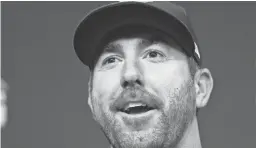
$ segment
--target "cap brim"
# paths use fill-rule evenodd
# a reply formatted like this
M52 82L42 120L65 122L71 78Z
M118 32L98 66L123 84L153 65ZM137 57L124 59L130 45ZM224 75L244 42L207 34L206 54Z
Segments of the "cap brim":
M100 43L105 34L113 30L122 26L129 25L142 25L154 28L167 33L183 48L188 55L193 55L194 43L193 38L190 33L186 26L173 15L147 3L133 2L120 2L101 7L93 11L85 17L85 18L79 25L76 30L73 43L77 55L82 62L86 65L90 67L92 63L97 47Z

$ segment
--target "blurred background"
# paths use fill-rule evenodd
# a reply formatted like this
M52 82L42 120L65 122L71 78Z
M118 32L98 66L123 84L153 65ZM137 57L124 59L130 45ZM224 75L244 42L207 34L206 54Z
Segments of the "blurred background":
M108 142L98 126L93 120L87 102L87 88L89 69L82 64L75 55L72 44L75 29L78 24L91 9L110 2L1 2L2 20L2 76L9 86L7 103L8 107L8 121L2 132L2 148L66 148L109 147ZM213 92L207 107L200 110L198 118L202 144L203 148L239 148L243 147L250 148L256 147L256 79L256 27L256 2L174 2L186 8L198 39L203 60L203 66L211 70L215 83Z

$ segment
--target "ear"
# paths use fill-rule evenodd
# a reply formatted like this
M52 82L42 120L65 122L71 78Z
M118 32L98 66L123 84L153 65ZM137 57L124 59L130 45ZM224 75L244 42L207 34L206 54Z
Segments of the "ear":
M209 70L205 68L198 70L195 75L194 80L196 91L196 104L197 108L200 108L206 106L209 100L213 87L213 79Z

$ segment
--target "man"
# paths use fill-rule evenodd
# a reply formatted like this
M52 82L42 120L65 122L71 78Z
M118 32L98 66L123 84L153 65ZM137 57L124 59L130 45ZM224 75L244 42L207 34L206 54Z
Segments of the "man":
M129 148L133 147L144 148L200 148L201 146L197 118L197 114L198 109L205 106L209 99L213 86L213 80L209 70L201 67L201 58L198 49L198 44L189 23L184 9L169 2L149 2L145 3L137 2L117 2L101 7L91 12L80 24L75 32L74 41L74 46L76 53L81 61L90 68L91 73L89 83L89 92L88 103L90 107L94 118L100 126L113 148Z

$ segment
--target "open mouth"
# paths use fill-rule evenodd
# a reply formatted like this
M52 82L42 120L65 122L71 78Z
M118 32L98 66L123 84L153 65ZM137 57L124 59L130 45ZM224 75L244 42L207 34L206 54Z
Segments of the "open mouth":
M142 103L128 103L128 104L124 106L125 107L119 109L119 111L123 112L127 114L138 114L145 113L151 110L153 110L156 108L151 107L146 104Z

